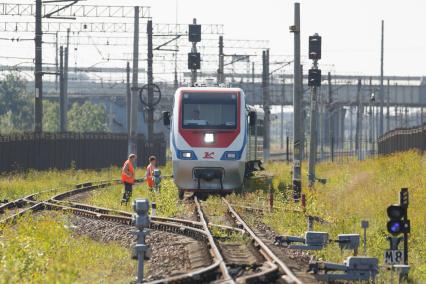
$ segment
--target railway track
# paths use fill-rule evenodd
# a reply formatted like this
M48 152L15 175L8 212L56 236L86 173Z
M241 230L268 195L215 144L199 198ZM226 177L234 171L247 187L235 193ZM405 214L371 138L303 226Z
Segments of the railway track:
M221 280L230 283L269 283L273 282L282 283L295 283L299 284L303 283L296 276L272 251L253 231L244 221L225 198L221 198L225 204L229 213L235 220L235 224L243 230L245 235L250 239L250 243L223 243L219 242L219 246L215 245L212 249L217 254L221 255L218 259L222 262L221 271L222 275ZM203 224L207 224L207 217L203 211L202 206L195 196L194 200L200 220ZM205 225L205 231L210 229ZM247 267L251 267L247 274ZM241 273L245 269L245 273Z
M43 194L52 194L65 188L56 188L42 191L20 198L4 204L0 206L0 217L4 217L0 220L0 224L11 223L15 222L18 218L26 213L30 212L39 211L45 209L45 202L42 200L37 200L42 198ZM100 181L88 182L75 185L75 189L73 189L57 195L55 196L60 196L66 194L72 195L83 191L87 191L99 188L103 188L112 184L118 181L114 180L115 181Z
M223 283L269 283L274 280L280 283L302 283L293 273L268 247L243 220L225 198L221 199L226 204L228 212L234 217L236 226L222 225L209 223L196 196L194 200L199 221L194 221L174 218L156 217L151 217L150 229L186 236L196 241L207 245L211 260L210 264L181 274L149 282L150 283L208 283L212 282ZM16 222L18 218L27 212L35 212L43 210L56 210L73 214L81 217L107 221L129 226L133 225L132 213L89 205L67 200L80 194L112 185L115 181L102 181L100 182L90 182L76 185L74 189L57 194L45 201L36 200L40 193L33 194L2 205L0 213L10 210L17 210L17 212L1 220L0 223L11 223ZM248 237L250 241L250 246L255 249L248 251L240 246L224 245L218 246L217 241L210 230L214 227ZM240 260L248 257L254 259L251 273L237 273L243 269L247 268L247 264ZM192 256L196 258L205 258L204 254L198 252L199 256ZM250 253L257 255L253 258ZM196 253L199 248L191 252ZM54 190L44 192L54 192Z
M28 212L36 212L44 210L57 210L70 213L81 217L108 221L129 226L133 225L132 213L117 210L113 210L74 202L68 202L66 199L82 193L101 188L105 188L113 183L114 182L100 182L96 183L90 182L78 185L73 189L56 195L45 201L37 201L35 197L41 194L39 193L33 194L2 205L2 208L9 210L19 208L24 208L1 220L0 223L15 223L19 217ZM214 241L209 231L206 226L214 226L219 227L224 230L229 230L242 231L234 228L181 219L158 217L151 217L150 229L186 236L198 241L206 244L210 248L215 246ZM209 250L213 260L210 265L193 270L186 273L149 282L150 283L208 283L219 280L223 266L223 262L220 257L220 252Z

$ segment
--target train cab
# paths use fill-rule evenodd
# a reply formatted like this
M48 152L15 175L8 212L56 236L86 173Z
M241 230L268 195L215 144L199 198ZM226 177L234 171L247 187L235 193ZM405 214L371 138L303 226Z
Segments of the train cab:
M239 88L199 87L184 87L176 90L174 97L173 112L170 116L170 142L174 180L182 196L184 191L224 193L231 192L242 185L245 177L246 166L249 156L249 124L254 123L255 115L250 115L251 109L247 106L243 90Z

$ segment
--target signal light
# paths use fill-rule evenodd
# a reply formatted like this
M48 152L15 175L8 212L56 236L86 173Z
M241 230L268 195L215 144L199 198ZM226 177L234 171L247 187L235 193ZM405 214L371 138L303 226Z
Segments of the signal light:
M188 37L189 42L200 42L201 40L201 25L194 24L190 24L189 26Z
M390 220L389 220L387 224L387 228L389 233L395 236L397 236L402 233L408 233L410 228L408 220L406 223L403 219L406 213L406 208L400 205L390 205L387 209L387 214Z
M317 60L321 59L321 36L320 36L316 34L312 36L309 36L309 59Z
M188 69L192 70L196 69L200 69L201 65L200 62L201 60L200 53L196 52L198 53L188 53Z
M319 69L309 69L308 74L308 86L317 86L317 87L321 86L321 70Z

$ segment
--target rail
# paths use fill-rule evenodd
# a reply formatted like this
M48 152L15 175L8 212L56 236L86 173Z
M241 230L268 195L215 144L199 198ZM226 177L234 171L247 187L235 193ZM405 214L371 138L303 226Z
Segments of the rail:
M268 259L269 259L278 266L280 270L284 275L282 276L283 280L287 283L303 284L287 266L287 265L278 258L269 248L253 231L246 223L225 198L222 198L223 202L227 205L229 211L234 217L237 221L244 229L257 244L261 249L262 254Z

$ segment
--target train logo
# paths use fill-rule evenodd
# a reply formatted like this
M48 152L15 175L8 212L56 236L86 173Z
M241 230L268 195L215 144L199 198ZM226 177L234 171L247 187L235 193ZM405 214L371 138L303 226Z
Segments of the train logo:
M214 159L214 154L216 153L212 152L204 152L203 160L204 159Z

